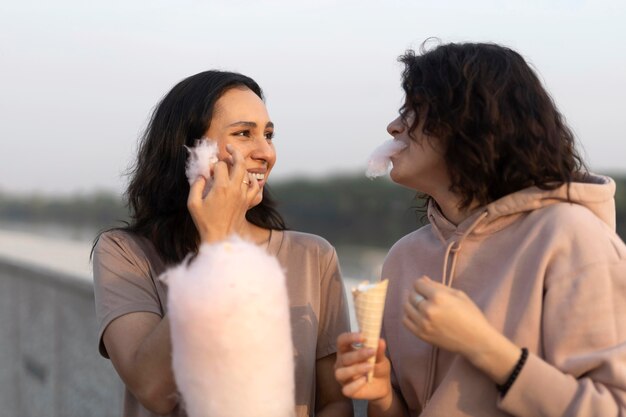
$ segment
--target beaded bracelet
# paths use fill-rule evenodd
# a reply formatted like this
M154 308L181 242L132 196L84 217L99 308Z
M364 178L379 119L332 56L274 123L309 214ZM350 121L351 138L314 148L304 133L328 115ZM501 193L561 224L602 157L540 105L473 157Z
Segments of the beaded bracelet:
M500 393L501 397L504 397L513 384L517 378L528 357L528 349L524 347L521 350L521 354L512 372L507 380L504 384L500 385L495 385Z

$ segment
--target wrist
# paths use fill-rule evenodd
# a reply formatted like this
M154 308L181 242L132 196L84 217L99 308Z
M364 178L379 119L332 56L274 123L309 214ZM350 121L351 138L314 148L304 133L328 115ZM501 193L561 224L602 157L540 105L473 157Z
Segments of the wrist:
M529 350L525 347L523 347L519 358L514 368L510 374L507 380L502 384L497 384L496 386L502 398L505 396L517 378L526 362L529 355Z
M196 228L198 231L201 243L207 243L209 244L225 240L233 233L232 229L232 225L228 224L229 223L224 224L223 222L216 222L200 224L196 223Z
M200 233L200 237L201 243L211 244L217 242L224 240L229 236L225 233L216 231L206 230L204 232Z
M380 411L384 411L388 410L391 406L393 402L393 389L390 384L389 384L385 393L379 398L369 400L368 403L369 407L372 407Z
M494 334L483 339L484 343L476 345L466 357L474 366L486 374L491 380L497 384L504 384L514 368L521 354L521 348L516 345L503 335L494 330Z

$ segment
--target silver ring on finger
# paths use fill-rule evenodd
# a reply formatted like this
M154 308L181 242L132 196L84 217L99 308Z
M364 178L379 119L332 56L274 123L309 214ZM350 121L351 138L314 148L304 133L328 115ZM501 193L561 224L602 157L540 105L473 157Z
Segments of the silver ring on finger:
M426 298L419 294L415 294L412 298L412 303L415 308L417 308L420 302L424 301L425 299Z
M351 346L354 350L358 350L364 347L364 344L361 342L353 342L351 345Z
M248 186L252 183L251 182L246 180L243 180L242 183Z

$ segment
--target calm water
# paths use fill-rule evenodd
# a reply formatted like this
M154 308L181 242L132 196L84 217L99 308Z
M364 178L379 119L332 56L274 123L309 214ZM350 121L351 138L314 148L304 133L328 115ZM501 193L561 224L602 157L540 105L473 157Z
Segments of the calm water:
M74 232L50 225L45 226L22 224L11 224L1 223L0 228L0 256L41 267L58 271L87 280L91 280L91 270L89 259L91 244L86 235L79 235Z

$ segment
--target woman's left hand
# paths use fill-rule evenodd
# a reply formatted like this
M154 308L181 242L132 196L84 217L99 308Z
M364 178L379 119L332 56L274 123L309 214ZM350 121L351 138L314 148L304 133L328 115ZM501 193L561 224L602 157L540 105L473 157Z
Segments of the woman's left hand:
M244 159L240 152L227 144L226 149L230 156L224 160L218 161L213 167L213 184L207 195L203 197L203 192L207 179L200 177L191 185L187 205L189 211L203 243L210 243L224 239L234 233L241 234L245 221L245 215L256 195L261 191L257 181L249 177L246 168Z
M410 294L404 308L405 315L403 319L403 324L420 339L449 351L471 356L492 333L497 332L486 319L482 312L464 292L454 289L433 281L424 276L414 281L414 290Z
M497 384L501 384L506 381L519 357L520 349L489 323L483 313L465 293L433 281L424 276L414 281L414 289L405 305L403 323L413 334L425 341L448 351L461 354Z

